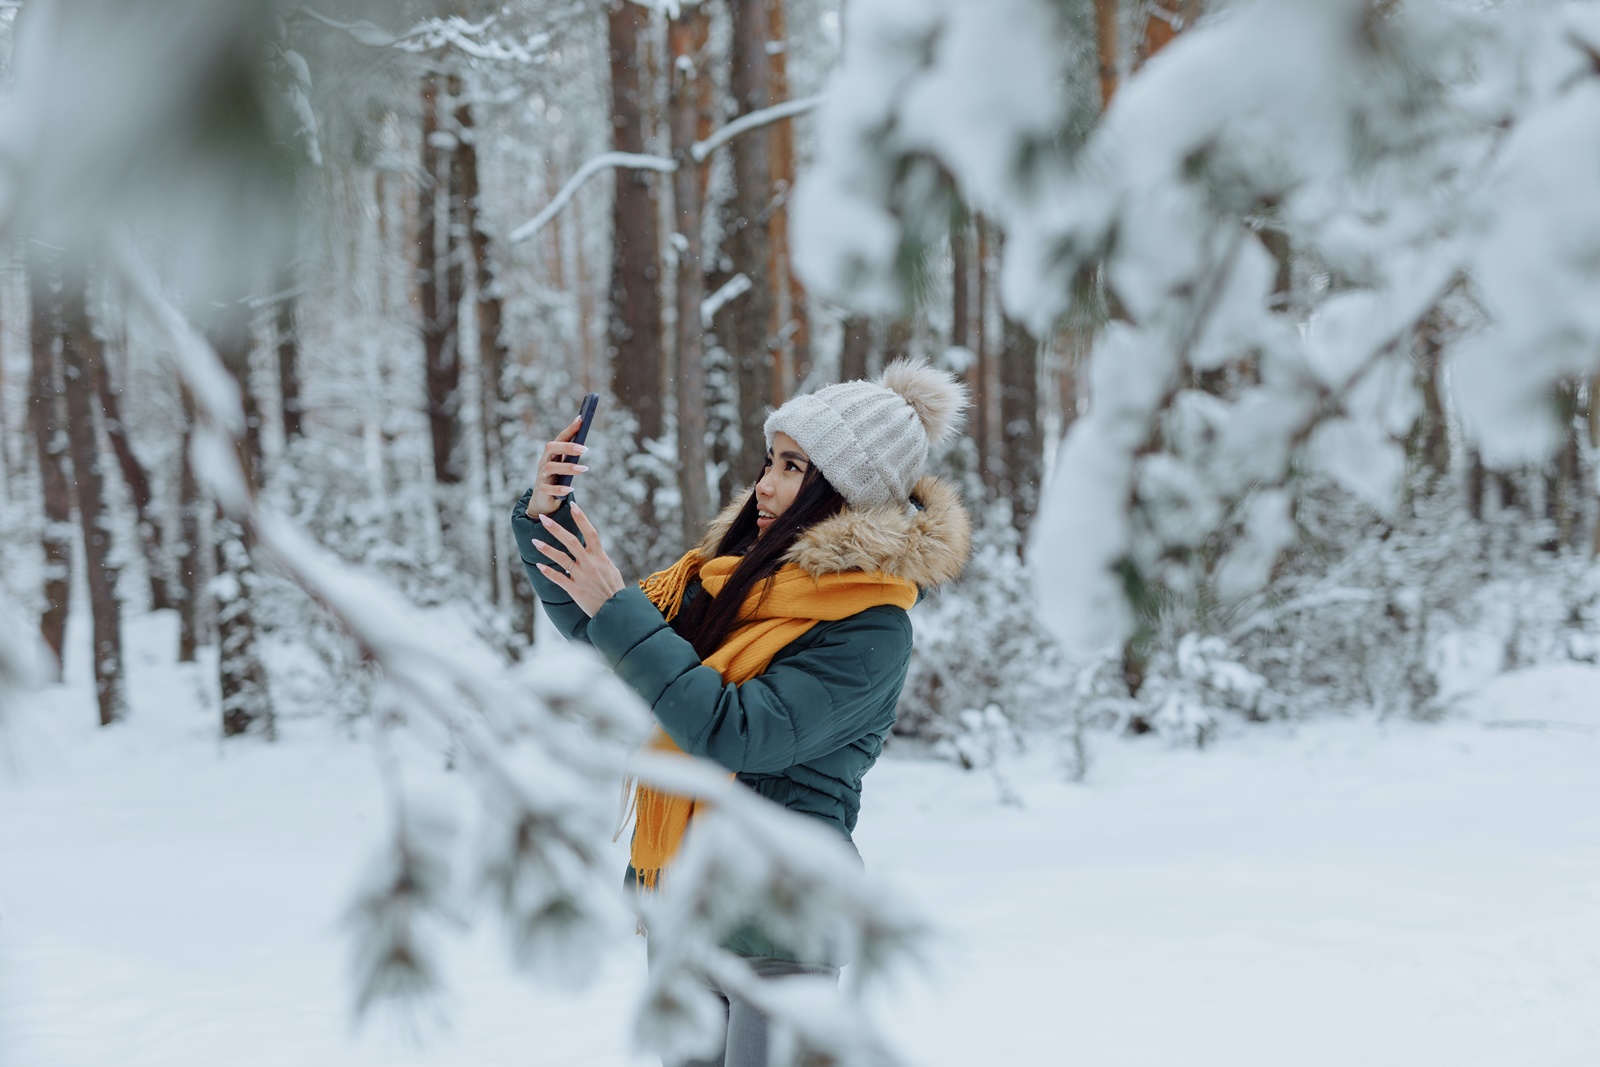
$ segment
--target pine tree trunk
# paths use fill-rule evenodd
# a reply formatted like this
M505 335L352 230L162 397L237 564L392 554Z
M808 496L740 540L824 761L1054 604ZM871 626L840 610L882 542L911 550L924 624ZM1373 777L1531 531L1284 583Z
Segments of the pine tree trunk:
M980 215L974 220L977 237L975 264L976 286L974 319L970 328L975 342L972 387L973 406L972 431L977 443L979 469L988 499L994 499L999 491L997 433L998 389L995 357L989 325L993 320L991 305L994 296L991 273L996 265L992 262L989 226Z
M159 519L154 510L153 495L148 474L135 453L120 412L119 392L111 376L112 352L100 347L100 358L95 361L95 385L103 417L103 424L134 506L150 584L150 601L152 610L168 610L177 605L170 588L169 567L164 548L164 538ZM125 337L118 337L117 350L126 351Z
M841 348L839 362L839 381L851 381L867 378L868 362L872 344L872 321L864 315L852 314L843 323Z
M281 404L281 416L285 449L291 447L303 434L303 412L299 363L299 337L296 324L298 303L296 275L291 264L285 263L278 272L276 282L275 323L276 347ZM379 211L380 229L384 225L381 184L379 190ZM380 301L388 284L384 277L379 284ZM382 256L384 244L380 233L380 274L385 260Z
M29 422L38 463L44 516L41 531L45 608L40 624L41 634L54 653L59 671L63 659L65 629L69 607L72 546L72 514L71 489L65 467L67 435L56 350L61 330L60 307L55 275L59 269L54 257L31 241L27 271L30 297L30 342L32 361L30 388Z
M952 283L951 330L949 343L951 347L972 350L970 331L971 312L970 257L967 219L963 217L952 226L950 237L950 250L952 266Z
M459 97L454 115L457 135L456 167L460 185L455 194L463 205L476 282L475 316L477 330L485 488L490 519L486 527L490 593L495 603L507 608L512 586L511 575L499 548L504 542L500 503L507 494L504 465L504 422L509 401L504 380L509 353L502 336L503 311L500 291L489 251L489 236L482 218L475 121L468 100Z
M1042 473L1042 436L1039 429L1038 342L1016 321L1006 316L1003 320L1003 346L1000 362L1001 491L1011 505L1013 525L1025 540L1037 509Z
M223 736L256 733L270 740L276 738L276 725L264 666L260 657L254 607L259 583L247 531L219 508L214 519L213 532L217 580L210 584L215 596L221 719ZM222 313L211 340L225 368L234 377L244 395L249 396L248 363L250 339L248 317L242 303L234 301ZM247 447L240 447L240 458L248 483L255 484L255 465Z
M660 247L656 174L645 169L617 169L613 205L613 246L607 343L614 395L636 418L636 446L663 433L661 390L664 369L661 354L662 312L659 288ZM649 27L649 11L636 3L615 3L608 13L613 137L615 151L641 154L645 149L645 95L649 91L640 74L644 67L641 57ZM653 514L647 494L645 522Z
M1580 468L1579 415L1578 387L1574 382L1558 388L1555 398L1562 428L1560 446L1547 469L1545 502L1547 519L1551 526L1552 550L1575 546L1579 527L1578 481Z
M1118 0L1094 0L1094 10L1101 105L1102 111L1109 106L1117 88L1119 67L1118 42Z
M430 429L434 478L439 486L453 486L462 482L459 395L460 372L458 319L460 304L460 268L451 266L456 257L452 220L449 138L440 121L447 109L445 79L436 73L423 76L421 95L423 131L418 203L418 279L426 371L427 407Z
M1413 438L1413 445L1423 466L1430 472L1431 479L1435 481L1448 475L1451 462L1448 425L1439 381L1442 344L1439 335L1440 325L1435 315L1430 315L1419 327L1415 341L1415 352L1417 383L1423 399L1423 414Z
M1600 373L1588 382L1587 395L1587 423L1590 446L1597 461L1600 462ZM1593 528L1591 548L1591 558L1600 558L1600 514L1597 514ZM1595 487L1596 496L1600 495L1600 472L1591 470L1591 485Z
M668 27L672 77L669 100L672 155L679 165L672 182L678 247L676 290L675 382L679 452L678 474L684 544L697 544L710 517L711 500L707 478L707 436L704 331L700 309L704 297L702 169L693 165L689 151L703 122L708 124L711 98L708 46L710 26L709 12L698 4L685 9Z
M104 506L104 486L93 399L98 365L103 355L88 318L86 269L82 262L69 263L63 272L62 291L63 324L62 365L75 495L79 516L92 621L92 666L100 724L105 726L126 717L126 697L120 629L120 607L116 593L117 570L114 564L110 517Z
M1481 522L1485 516L1485 494L1487 479L1487 471L1480 454L1476 449L1472 449L1469 456L1467 474L1467 499L1469 514L1474 521Z
M180 628L178 654L179 662L195 662L197 648L206 641L205 589L206 579L203 502L191 455L195 417L192 401L186 391L183 395L183 432L179 457L180 467L179 490L180 537L174 552L174 564L177 572L180 595Z
M783 396L789 396L809 376L811 369L810 333L805 290L794 273L790 249L788 208L795 181L794 129L791 120L774 123L769 134L769 170L776 201L769 222L770 254L767 279L772 290L773 318L768 331L777 342ZM769 53L769 100L774 103L790 99L787 66L786 0L765 0L771 46Z
M734 459L739 481L746 484L758 475L764 452L764 424L768 408L782 400L772 370L773 339L768 330L773 319L772 288L763 278L771 259L769 229L772 194L769 127L760 127L731 141L734 189L727 208L726 247L735 273L744 272L754 283L748 292L731 303L724 312L726 327L720 331L734 363L739 399L740 452ZM729 4L732 25L729 88L737 113L745 115L770 105L769 25L765 0Z
M911 346L914 335L914 326L911 317L903 317L894 319L887 323L884 333L884 343L880 368L898 360L908 358L911 354Z

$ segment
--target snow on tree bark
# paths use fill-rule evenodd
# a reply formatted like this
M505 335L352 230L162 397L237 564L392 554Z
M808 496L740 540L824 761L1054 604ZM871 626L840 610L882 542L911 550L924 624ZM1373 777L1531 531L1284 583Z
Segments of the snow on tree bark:
M27 270L30 301L30 338L31 360L29 422L39 474L44 515L41 530L45 607L39 630L54 654L58 672L63 661L64 641L69 602L73 535L71 490L66 472L67 431L56 352L61 330L58 259L36 242L30 242Z
M124 667L120 629L121 613L116 588L118 570L113 560L111 518L106 509L94 400L97 365L104 356L89 320L86 263L68 257L62 270L62 364L69 442L91 614L92 668L100 725L105 726L125 717L127 708Z
M210 584L215 610L222 735L254 734L275 740L276 724L264 663L261 658L255 608L260 582L252 552L250 531L219 505L213 523L212 533L215 556L215 575ZM219 311L211 340L223 367L238 384L244 411L251 410L248 366L251 342L247 307L237 300ZM235 443L246 486L255 484L257 467L247 437Z
M155 511L151 483L145 467L134 450L130 434L121 412L120 391L112 376L113 357L126 352L126 330L113 336L113 347L99 346L99 357L95 362L95 386L103 418L103 426L112 447L135 510L137 530L143 550L150 587L150 602L153 610L164 610L177 606L170 588L170 566L166 554L161 521Z

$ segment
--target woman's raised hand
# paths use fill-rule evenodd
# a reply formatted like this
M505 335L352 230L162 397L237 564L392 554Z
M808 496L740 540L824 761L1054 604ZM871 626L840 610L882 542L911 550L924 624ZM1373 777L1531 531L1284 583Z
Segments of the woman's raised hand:
M588 467L568 460L572 457L579 457L587 450L587 446L570 443L582 420L576 418L545 446L536 475L534 491L529 501L527 513L530 517L552 514L572 490L572 486L556 484L554 478L561 475L576 475L587 471Z
M537 565L541 573L570 596L591 618L611 596L626 587L620 573L603 549L597 532L580 507L574 505L572 513L582 540L547 516L538 519L558 544L553 545L543 541L535 541L534 547L552 562Z

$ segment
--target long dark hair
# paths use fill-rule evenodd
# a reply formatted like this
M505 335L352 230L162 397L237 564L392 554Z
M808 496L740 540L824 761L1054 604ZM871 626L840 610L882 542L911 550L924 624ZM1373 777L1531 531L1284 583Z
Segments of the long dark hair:
M756 494L754 488L713 554L743 556L720 593L714 597L702 589L671 623L675 631L690 641L702 660L717 649L739 621L740 611L751 590L772 576L782 565L784 557L802 533L811 526L842 511L846 502L814 463L808 467L792 504L758 537Z

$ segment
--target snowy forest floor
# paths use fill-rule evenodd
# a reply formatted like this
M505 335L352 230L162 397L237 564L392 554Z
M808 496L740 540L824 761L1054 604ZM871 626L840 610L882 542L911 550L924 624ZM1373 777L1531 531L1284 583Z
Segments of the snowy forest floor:
M858 841L871 869L938 927L928 966L887 993L881 1016L911 1064L1254 1065L1580 1065L1600 1061L1600 667L1563 665L1499 676L1465 696L1443 724L1350 720L1240 729L1202 753L1150 741L1099 740L1087 784L1062 782L1050 751L1016 757L1003 767L1023 805L1004 806L989 775L891 755L870 775ZM591 988L568 992L513 974L493 928L447 942L448 1023L417 1048L391 1023L352 1027L342 913L387 820L371 747L321 719L288 720L280 744L220 744L194 668L171 663L171 621L158 615L130 623L133 717L112 729L95 728L85 666L69 663L69 684L40 693L0 744L21 757L0 768L0 1061L2 1067L188 1067L192 1065L631 1065L655 1062L629 1051L628 1026L644 972L642 942L624 935Z

